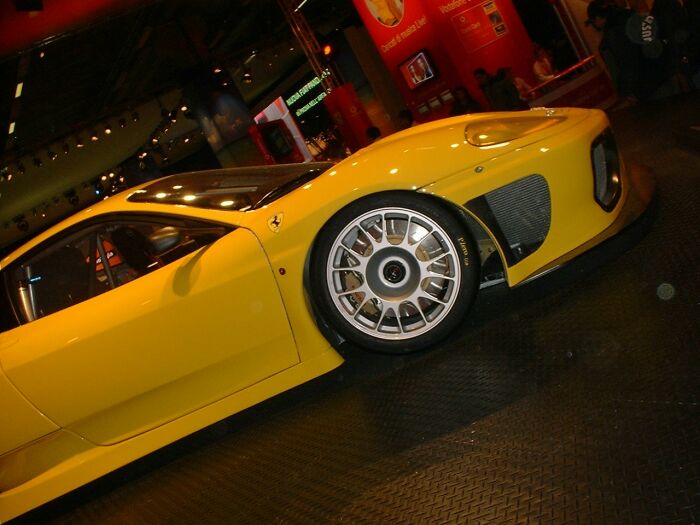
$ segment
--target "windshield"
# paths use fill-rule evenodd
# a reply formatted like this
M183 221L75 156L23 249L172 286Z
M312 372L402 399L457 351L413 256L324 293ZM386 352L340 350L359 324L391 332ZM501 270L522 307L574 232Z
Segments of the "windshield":
M318 163L292 164L223 169L180 174L164 178L134 192L127 200L134 202L147 202L194 206L204 208L243 211L249 211L270 203L313 179L331 167L333 163Z

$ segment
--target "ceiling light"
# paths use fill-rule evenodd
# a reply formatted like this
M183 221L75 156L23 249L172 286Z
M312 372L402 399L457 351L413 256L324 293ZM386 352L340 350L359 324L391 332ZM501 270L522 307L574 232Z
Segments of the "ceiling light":
M13 176L13 174L12 173L8 173L7 176L7 180L8 182L12 180Z
M68 143L64 143L62 147L64 154L68 154L70 150L70 147Z
M112 129L110 125L108 124L106 124L104 129L104 133L107 135L111 134L112 133Z
M79 148L83 148L84 146L84 144L81 138L80 137L76 137L76 147Z
M294 10L294 12L295 12L299 11L308 0L302 0Z
M183 142L186 143L188 143L190 140L190 138L188 137L186 137Z
M177 121L177 109L174 109L170 114L169 116L170 120L172 123L176 123Z
M132 120L135 122L137 122L139 120L139 116L138 112L133 112L131 115Z
M16 84L15 98L19 98L22 94L23 86L23 82L20 82Z
M253 81L253 77L251 72L249 68L245 67L243 69L242 82L246 84L251 84Z
M54 161L57 158L58 154L51 150L48 150L47 155L50 160Z
M180 108L180 109L183 113L189 110L188 106L186 104L183 104Z
M26 169L23 163L21 162L20 161L17 165L18 170L20 174L24 174L26 171Z
M138 154L138 158L140 159L144 159L147 155L147 153L146 151L142 151Z
M43 162L38 157L34 157L33 160L34 165L37 167L41 167L43 166Z
M110 172L108 176L110 177L108 178L114 178L115 174L114 172Z
M106 175L102 175L101 177L101 181L105 181L107 180L107 176Z
M39 56L39 58L43 58L45 57L45 53L44 51L40 51Z
M91 138L90 136L91 141L95 142L99 140L99 138L96 131L93 130L91 133Z
M126 120L125 118L121 118L117 121L121 129L122 128L126 127Z
M14 133L16 124L13 120L12 122L10 122L8 130L8 135L12 135Z
M217 74L221 73L222 71L222 69L218 67L215 67L213 70L214 73Z
M159 140L157 136L153 136L151 139L151 143L153 144L157 144L159 141Z

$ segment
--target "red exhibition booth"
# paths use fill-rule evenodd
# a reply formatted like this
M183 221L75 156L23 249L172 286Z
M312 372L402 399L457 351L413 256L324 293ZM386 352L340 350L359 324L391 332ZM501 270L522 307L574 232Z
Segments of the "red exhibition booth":
M534 46L511 0L354 0L354 4L387 68L401 92L406 103L418 121L428 121L447 116L452 102L452 89L462 84L485 109L488 105L473 76L475 68L482 68L493 75L501 68L509 68L513 76L521 78L531 86L537 85L532 68ZM583 61L545 89L532 89L529 105L608 107L614 99L614 93L606 73L592 59Z
M474 68L482 67L492 74L500 67L510 67L514 75L533 83L532 66L533 45L513 5L511 0L354 0L355 5L384 62L402 93L407 104L419 121L433 120L447 115L452 100L451 91L456 85L462 85L487 108L486 102L473 77Z

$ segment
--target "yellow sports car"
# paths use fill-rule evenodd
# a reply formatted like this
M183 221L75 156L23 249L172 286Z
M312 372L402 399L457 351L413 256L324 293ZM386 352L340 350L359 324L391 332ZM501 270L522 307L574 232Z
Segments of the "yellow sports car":
M605 114L597 110L543 109L525 112L466 115L435 122L390 135L335 165L319 163L219 170L170 176L135 188L82 211L28 242L0 262L2 281L0 331L0 521L5 521L209 424L328 371L343 362L334 348L343 339L370 350L395 354L427 347L445 337L463 320L479 288L502 279L511 287L541 274L619 231L645 210L654 190L647 173L623 165Z

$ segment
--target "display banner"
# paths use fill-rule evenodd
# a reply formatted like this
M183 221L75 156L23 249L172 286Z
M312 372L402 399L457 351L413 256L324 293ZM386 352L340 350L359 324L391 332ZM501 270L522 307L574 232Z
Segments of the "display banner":
M514 75L533 83L532 62L533 46L511 0L354 0L354 4L389 71L402 91L404 98L418 120L432 120L448 114L451 98L450 92L457 84L465 85L472 95L485 105L485 101L473 77L474 69L481 67L493 74L500 68L510 68Z
M478 89L473 78L473 69L481 67L493 75L499 68L510 68L514 76L522 78L532 86L536 83L532 72L533 56L533 45L511 0L425 0L424 4L430 20L436 25L439 38L464 84L472 91Z
M407 106L413 110L414 116L418 121L431 120L440 116L446 116L448 109L441 95L460 82L450 58L444 49L436 33L437 27L432 22L422 0L354 0L354 4L390 73L401 91Z
M450 19L453 27L459 38L463 48L468 53L472 53L485 46L506 35L508 31L507 26L502 17L495 1L488 1L462 11L454 15Z

